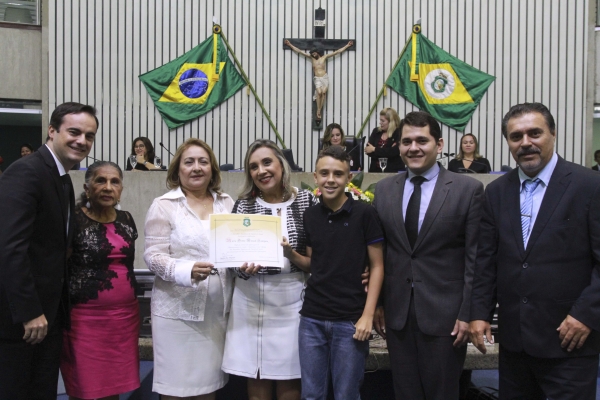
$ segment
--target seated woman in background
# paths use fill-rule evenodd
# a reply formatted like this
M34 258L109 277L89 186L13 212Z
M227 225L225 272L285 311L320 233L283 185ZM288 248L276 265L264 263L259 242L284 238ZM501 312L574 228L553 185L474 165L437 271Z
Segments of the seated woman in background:
M136 281L134 273L135 241L138 236L135 223L130 213L120 210L119 203L123 189L121 168L113 162L99 161L89 166L85 175L84 191L77 206L73 211L74 216L72 253L67 262L69 273L69 293L71 306L71 328L63 332L63 346L60 365L67 393L70 399L118 399L120 394L134 390L140 386L139 373L138 340L140 323L139 307L135 292Z
M20 154L21 158L31 154L34 152L33 146L27 143L23 143L25 144L22 144L20 150Z
M462 136L460 143L461 143L458 154L455 159L450 161L448 167L449 171L460 173L489 173L491 169L489 161L478 153L478 144L477 139L473 134L469 133Z
M323 150L333 145L338 145L345 149L351 157L350 166L350 171L360 171L360 156L359 151L362 150L358 148L346 149L346 140L344 132L342 128L339 124L335 123L330 123L326 128L322 141L322 150Z
M153 146L151 142L148 138L144 137L139 137L134 140L132 146L131 155L136 155L137 164L133 168L129 159L127 160L127 164L126 171L137 170L142 171L157 170L161 168L154 165L155 159L155 155Z
M368 172L391 172L393 173L405 170L405 166L400 156L399 144L401 133L399 129L400 119L396 111L392 108L384 108L380 113L380 126L374 129L369 137L368 142L365 148L365 154L371 158ZM387 168L383 171L379 163L379 158L387 158Z

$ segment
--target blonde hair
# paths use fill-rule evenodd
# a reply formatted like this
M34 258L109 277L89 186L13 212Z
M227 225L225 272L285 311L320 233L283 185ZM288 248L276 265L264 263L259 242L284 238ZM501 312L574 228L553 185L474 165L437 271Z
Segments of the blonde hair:
M470 136L472 137L475 144L475 149L474 153L473 158L474 159L482 158L478 151L478 141L476 137L471 133L467 133L462 136L460 140L460 144L458 152L456 159L461 160L464 158L464 154L462 148L462 141L465 137Z
M291 170L287 161L281 150L273 141L265 139L258 139L250 145L245 156L244 165L245 181L243 186L239 195L239 199L254 200L259 195L260 191L255 185L251 175L250 166L250 156L258 149L264 147L271 149L281 165L282 169L282 186L284 198L288 199L297 193L291 185Z
M203 148L208 153L210 161L212 175L208 186L208 190L212 190L221 195L221 179L219 167L215 156L209 145L200 139L190 138L180 145L175 154L168 168L167 174L166 185L168 189L174 189L180 187L179 170L182 156L184 151L193 146L197 146Z
M380 116L384 116L389 123L387 132L389 137L391 137L399 127L401 122L399 117L396 111L392 108L387 107L380 111ZM381 131L381 128L378 129Z

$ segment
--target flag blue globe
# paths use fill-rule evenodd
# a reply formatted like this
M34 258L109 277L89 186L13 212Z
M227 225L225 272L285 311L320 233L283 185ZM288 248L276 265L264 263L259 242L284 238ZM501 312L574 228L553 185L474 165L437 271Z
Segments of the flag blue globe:
M191 98L198 98L205 94L209 86L209 82L207 76L203 71L196 69L191 69L184 72L181 76L179 80L179 86L181 91L186 97Z

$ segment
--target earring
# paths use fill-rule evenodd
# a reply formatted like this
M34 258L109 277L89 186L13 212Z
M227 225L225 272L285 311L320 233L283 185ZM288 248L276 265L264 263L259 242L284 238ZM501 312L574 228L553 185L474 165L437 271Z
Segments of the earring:
M87 201L85 205L86 208L89 209L91 208L91 205L89 201L89 195L86 194Z
M117 199L117 203L114 206L115 209L117 210L121 210L120 202L120 198L118 201Z

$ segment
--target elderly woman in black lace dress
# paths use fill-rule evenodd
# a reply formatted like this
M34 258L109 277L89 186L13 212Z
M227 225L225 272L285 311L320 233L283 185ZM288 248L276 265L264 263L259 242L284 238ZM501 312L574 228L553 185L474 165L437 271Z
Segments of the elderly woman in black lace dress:
M119 394L133 390L140 386L138 353L139 309L134 289L136 284L133 268L137 230L131 214L120 210L119 204L123 188L122 181L122 172L119 166L112 162L100 161L91 165L86 172L84 188L79 205L72 211L74 218L72 253L68 261L70 302L72 306L71 315L71 329L64 332L63 351L61 357L61 369L67 393L71 399L118 399Z

